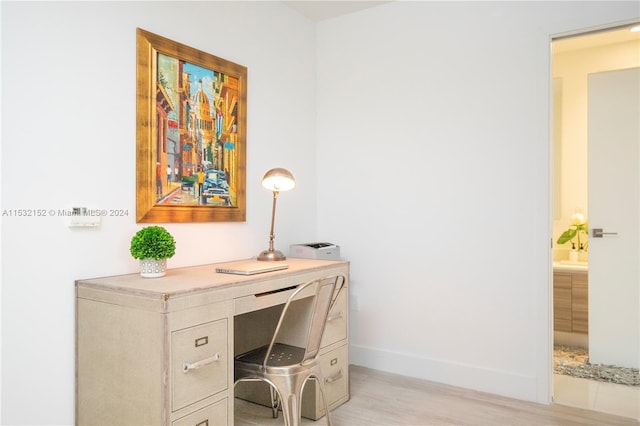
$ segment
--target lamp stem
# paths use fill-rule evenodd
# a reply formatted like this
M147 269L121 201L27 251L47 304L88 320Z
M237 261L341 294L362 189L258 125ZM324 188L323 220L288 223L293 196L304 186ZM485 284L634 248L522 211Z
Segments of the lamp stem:
M281 261L286 259L286 256L281 252L277 250L274 250L274 227L277 195L279 191L275 190L273 192L273 201L272 212L271 227L269 239L269 249L261 252L257 259L257 260L262 261Z
M273 196L272 213L271 224L269 240L269 251L272 252L274 251L274 237L275 239L274 230L275 215L276 209L276 203L277 199L278 191L273 191Z

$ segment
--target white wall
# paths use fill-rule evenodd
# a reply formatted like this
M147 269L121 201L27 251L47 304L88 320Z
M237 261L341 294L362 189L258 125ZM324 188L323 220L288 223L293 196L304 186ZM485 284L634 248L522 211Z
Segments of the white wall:
M135 58L136 26L248 67L247 220L242 223L166 224L177 240L177 254L168 262L171 268L254 256L268 247L272 195L260 186L261 175L272 166L288 167L297 179L298 188L280 196L276 226L276 246L286 251L290 243L315 240L316 219L314 32L313 24L279 2L50 2L34 3L2 1L2 209L62 209L77 205L129 210L128 218L104 218L100 229L69 229L63 217L2 217L2 424L72 424L74 420L74 279L137 272L138 266L128 253L131 236L144 224L135 224Z
M351 362L388 371L540 402L549 402L551 365L550 254L551 237L549 116L550 88L550 35L635 18L640 14L637 3L589 2L395 2L318 24L318 167L333 172L319 173L318 206L318 234L341 245L343 255L351 261L352 307Z

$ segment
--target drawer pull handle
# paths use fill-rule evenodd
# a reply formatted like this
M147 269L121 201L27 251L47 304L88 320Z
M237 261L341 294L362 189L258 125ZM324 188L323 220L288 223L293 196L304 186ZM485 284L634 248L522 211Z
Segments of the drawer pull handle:
M287 287L261 293L254 294L254 297L261 297L269 295L287 291L295 289L297 286L295 285L293 286Z
M335 314L331 315L327 317L327 322L332 321L339 319L343 317L343 315L342 311L340 311Z
M208 420L209 419L207 419L195 425L198 426L207 426L209 425Z
M328 384L336 381L342 378L343 376L342 369L340 369L336 375L329 377L325 378L325 384Z
M194 363L184 363L183 366L183 373L187 373L191 370L193 370L201 368L205 366L213 363L220 360L220 355L221 354L217 353L211 357L198 361Z

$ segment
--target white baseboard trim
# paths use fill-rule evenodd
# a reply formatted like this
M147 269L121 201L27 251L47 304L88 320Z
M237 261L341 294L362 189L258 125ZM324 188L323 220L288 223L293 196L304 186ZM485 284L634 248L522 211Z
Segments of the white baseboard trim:
M356 365L396 374L489 393L517 399L536 402L537 390L537 382L536 377L500 370L488 369L476 366L426 358L410 354L387 351L350 344L349 363Z

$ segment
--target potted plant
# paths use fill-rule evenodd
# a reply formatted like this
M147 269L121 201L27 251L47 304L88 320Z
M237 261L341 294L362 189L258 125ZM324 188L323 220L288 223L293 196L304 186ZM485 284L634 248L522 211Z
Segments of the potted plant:
M574 213L571 217L572 223L570 227L560 235L556 242L559 244L563 244L570 242L572 246L569 257L569 261L585 261L588 244L588 224L584 217L581 213ZM585 234L583 242L580 237L581 233ZM574 239L577 238L577 246Z
M175 253L175 241L173 237L164 227L158 226L147 226L138 231L133 237L131 241L130 250L131 255L136 259L140 259L141 271L141 276L147 278L155 278L164 276L166 272L166 259L171 258Z

